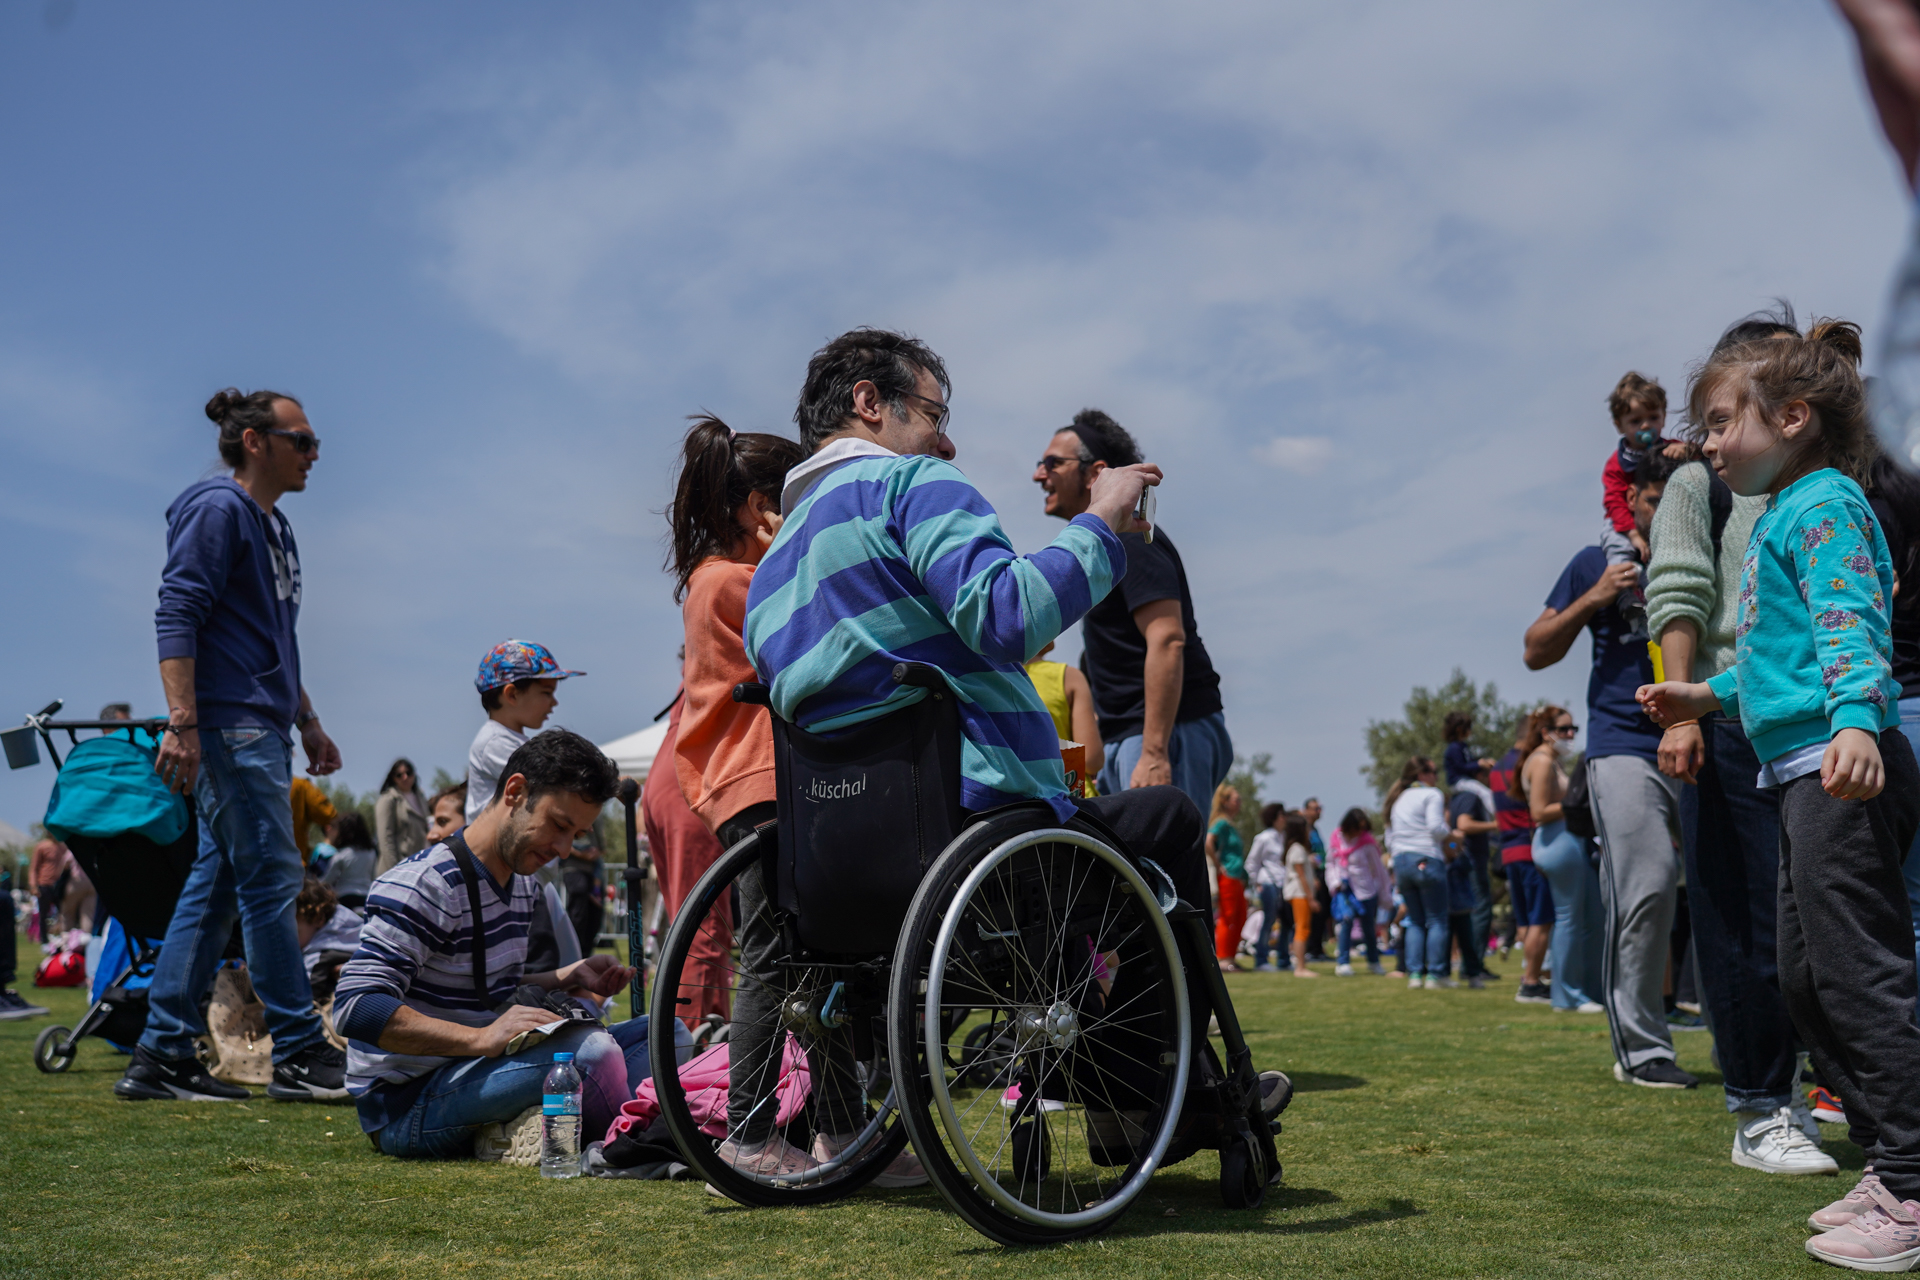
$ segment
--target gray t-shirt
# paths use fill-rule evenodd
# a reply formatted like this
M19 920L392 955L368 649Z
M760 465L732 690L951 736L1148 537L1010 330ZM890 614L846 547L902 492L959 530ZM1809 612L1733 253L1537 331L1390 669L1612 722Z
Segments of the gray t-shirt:
M490 718L483 723L470 748L467 772L468 792L465 807L465 819L470 824L492 799L508 759L530 736L511 729Z

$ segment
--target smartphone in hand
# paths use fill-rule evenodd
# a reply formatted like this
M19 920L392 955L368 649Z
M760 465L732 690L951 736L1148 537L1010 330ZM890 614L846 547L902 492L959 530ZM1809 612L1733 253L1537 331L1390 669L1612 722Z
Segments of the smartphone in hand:
M1135 521L1146 525L1142 539L1149 544L1153 541L1157 505L1154 486L1144 486L1133 514Z

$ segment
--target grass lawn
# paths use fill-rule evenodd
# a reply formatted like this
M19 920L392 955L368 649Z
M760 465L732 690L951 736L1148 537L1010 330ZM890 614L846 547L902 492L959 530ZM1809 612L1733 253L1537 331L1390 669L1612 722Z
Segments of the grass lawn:
M1862 1157L1831 1125L1827 1132L1842 1178L1787 1179L1737 1169L1727 1160L1732 1132L1704 1031L1680 1035L1680 1063L1704 1080L1695 1092L1654 1091L1614 1083L1604 1020L1513 1003L1517 958L1487 991L1410 992L1396 979L1244 975L1231 981L1260 1065L1286 1069L1300 1088L1279 1143L1287 1177L1256 1213L1222 1210L1210 1152L1163 1173L1110 1235L1045 1252L999 1248L958 1223L933 1191L867 1192L835 1205L803 1211L747 1210L705 1195L699 1183L545 1182L532 1170L474 1163L401 1163L374 1154L345 1105L120 1103L109 1091L126 1060L100 1040L85 1040L69 1073L45 1077L31 1067L30 1043L48 1018L0 1024L0 1145L7 1211L0 1215L0 1277L344 1277L1074 1275L1233 1277L1318 1276L1740 1276L1833 1274L1803 1254L1804 1215L1850 1187ZM29 992L70 1026L84 1006L79 991Z

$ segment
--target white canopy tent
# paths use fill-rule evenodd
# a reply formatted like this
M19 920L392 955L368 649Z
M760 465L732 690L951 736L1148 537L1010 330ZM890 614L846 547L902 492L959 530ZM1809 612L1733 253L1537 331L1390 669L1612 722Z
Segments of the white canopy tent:
M623 775L644 781L668 731L668 721L664 718L651 726L600 746L601 750L612 759Z

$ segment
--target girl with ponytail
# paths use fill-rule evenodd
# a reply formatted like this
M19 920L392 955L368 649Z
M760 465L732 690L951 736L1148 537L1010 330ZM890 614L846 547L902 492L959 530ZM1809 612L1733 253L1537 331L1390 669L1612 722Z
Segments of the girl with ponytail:
M1737 494L1771 499L1752 531L1742 568L1734 666L1705 683L1667 682L1640 688L1638 700L1664 729L1720 709L1739 717L1761 763L1759 785L1778 790L1781 824L1777 940L1780 986L1793 1022L1825 1081L1837 1090L1869 1171L1850 1196L1814 1213L1819 1257L1858 1269L1890 1270L1892 1237L1903 1237L1899 1260L1920 1255L1920 1037L1913 938L1900 867L1920 825L1920 768L1899 726L1899 689L1891 671L1890 620L1896 585L1888 544L1862 490L1877 452L1857 367L1861 354L1859 328L1845 321L1819 320L1803 335L1790 333L1719 348L1694 375L1689 397L1690 414L1705 433L1706 458Z

